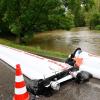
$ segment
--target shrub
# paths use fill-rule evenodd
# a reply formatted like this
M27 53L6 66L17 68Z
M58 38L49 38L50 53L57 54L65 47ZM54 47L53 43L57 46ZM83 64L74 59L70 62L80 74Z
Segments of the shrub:
M90 25L90 29L92 29L99 28L100 22L100 13L96 13L92 15L91 14Z
M95 29L98 30L100 30L100 25L96 25Z

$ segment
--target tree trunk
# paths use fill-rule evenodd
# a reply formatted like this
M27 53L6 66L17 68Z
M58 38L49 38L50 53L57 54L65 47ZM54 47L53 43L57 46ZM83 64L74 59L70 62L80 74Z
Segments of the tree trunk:
M20 34L16 36L16 43L21 44L22 43Z

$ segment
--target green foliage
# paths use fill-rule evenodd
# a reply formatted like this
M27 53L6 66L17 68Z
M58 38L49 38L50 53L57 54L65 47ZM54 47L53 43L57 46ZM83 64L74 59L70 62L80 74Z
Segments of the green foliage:
M90 22L90 29L94 29L99 27L100 23L100 13L99 12L97 13L93 13L95 14L91 15Z
M84 12L88 12L93 6L94 4L94 0L63 0L63 1L65 5L68 9L69 10L71 11L74 16L74 20L75 26L82 27L80 26L85 26L86 22L85 21L85 16Z
M95 28L96 30L100 30L100 25L96 25Z
M73 27L74 27L74 18L73 14L69 11L67 11L66 15L66 19L62 21L65 23L65 28L63 28L69 30L69 29Z
M81 0L81 3L85 10L86 11L88 12L94 5L94 0Z
M99 12L100 12L100 0L94 0L95 5L94 9Z
M74 20L75 26L82 26L80 24L82 23L80 22L84 23L81 21L85 20L81 18L81 14L82 16L81 11L81 4L80 0L64 0L67 2L65 4L70 11L71 11L74 16Z
M9 29L10 29L12 33L19 34L21 31L21 26L15 23L13 23L9 25Z
M34 32L35 34L38 31L44 31L56 29L70 29L73 25L73 17L67 14L66 16L65 13L65 8L62 1L60 0L1 0L0 3L0 21L1 21L6 24L11 33L15 34L17 38L18 42L18 43L23 42L28 42L33 38L29 38L32 37Z
M74 20L75 24L76 27L80 27L85 26L86 22L85 24L85 18L84 14L80 11L76 13L75 16Z

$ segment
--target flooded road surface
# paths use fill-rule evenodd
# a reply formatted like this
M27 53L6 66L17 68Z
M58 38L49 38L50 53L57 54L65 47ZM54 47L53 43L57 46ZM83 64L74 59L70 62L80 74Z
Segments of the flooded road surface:
M12 69L6 64L0 60L0 100L12 100L12 96L14 93L14 88L13 90L14 83L15 73L13 69Z
M85 28L77 28L77 29L70 31L60 30L47 32L40 34L36 35L32 44L32 45L37 46L38 46L43 49L55 51L58 51L66 53L67 51L68 55L70 53L78 47L80 47L84 50L97 55L100 55L100 32L90 31L89 29Z
M100 80L95 79L91 79L91 81L87 83L83 84L77 84L72 80L64 83L61 87L60 91L56 92L50 97L47 97L41 96L36 100L100 100ZM14 92L14 83L15 71L9 67L10 66L4 63L5 62L0 61L0 77L1 75L0 80L0 100L12 100L12 99Z
M100 82L100 81L96 82L98 81L93 79L88 83L82 84L77 84L73 81L67 82L62 86L60 91L56 93L51 97L47 99L44 98L40 100L100 100L100 84L99 86Z

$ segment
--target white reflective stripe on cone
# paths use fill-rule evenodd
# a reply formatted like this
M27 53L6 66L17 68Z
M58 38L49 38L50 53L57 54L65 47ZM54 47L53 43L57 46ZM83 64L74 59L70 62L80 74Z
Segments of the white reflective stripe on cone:
M20 76L16 76L15 81L16 82L22 82L24 80L23 75L18 75Z
M15 88L15 94L18 95L23 94L27 92L26 87L22 87L24 88Z

